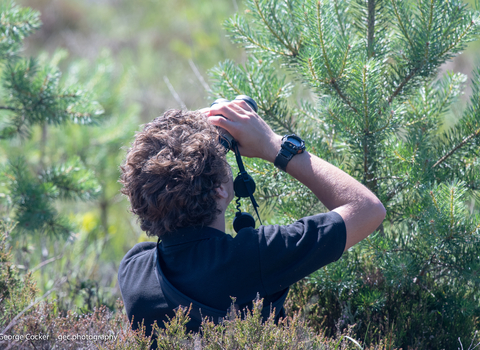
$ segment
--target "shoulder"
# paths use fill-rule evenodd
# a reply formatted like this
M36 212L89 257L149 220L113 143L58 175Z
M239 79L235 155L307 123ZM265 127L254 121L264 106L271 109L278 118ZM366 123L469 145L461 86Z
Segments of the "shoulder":
M123 271L132 267L132 265L136 265L139 261L143 266L149 260L154 258L156 246L156 242L144 242L136 244L132 249L130 249L127 253L122 260L120 264L119 271L120 275Z

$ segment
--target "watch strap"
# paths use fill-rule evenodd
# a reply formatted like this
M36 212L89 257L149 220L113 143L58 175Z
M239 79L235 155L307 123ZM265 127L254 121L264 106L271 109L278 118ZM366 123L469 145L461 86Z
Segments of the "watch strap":
M290 135L285 135L282 139L282 144L280 149L275 159L274 164L276 167L286 172L286 168L288 163L296 154L302 154L305 150L305 143L301 138L294 134ZM297 141L301 145L298 146L291 142L292 139Z
M282 147L281 147L275 159L274 164L276 167L286 172L286 167L289 161L293 158L293 154L289 152Z

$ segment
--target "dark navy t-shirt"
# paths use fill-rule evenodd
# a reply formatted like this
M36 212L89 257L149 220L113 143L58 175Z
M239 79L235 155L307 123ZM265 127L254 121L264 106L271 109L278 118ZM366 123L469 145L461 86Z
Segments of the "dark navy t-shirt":
M336 211L303 218L292 224L284 226L275 225L261 226L257 229L249 228L243 229L234 237L210 227L196 228L185 228L163 236L158 248L156 243L148 242L138 244L127 253L120 265L118 279L128 317L133 320L134 330L143 319L148 335L155 320L161 328L168 315L171 319L177 306L168 302L167 293L160 285L167 283L188 297L202 305L204 309L211 308L227 311L232 304L232 296L236 299L235 303L241 309L249 304L258 296L264 299L264 306L278 301L282 304L289 286L322 267L340 258L344 250L346 242L346 227L341 217Z

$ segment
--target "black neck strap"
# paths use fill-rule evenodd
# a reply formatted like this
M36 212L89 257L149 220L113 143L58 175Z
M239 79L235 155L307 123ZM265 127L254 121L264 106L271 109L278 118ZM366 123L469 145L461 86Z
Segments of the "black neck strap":
M263 225L259 214L257 209L259 206L254 197L253 194L252 190L253 186L248 186L248 182L253 180L248 174L245 169L238 147L237 143L233 138L232 143L232 148L234 152L239 170L239 175L237 176L241 176L246 185L247 190L253 206L261 225Z

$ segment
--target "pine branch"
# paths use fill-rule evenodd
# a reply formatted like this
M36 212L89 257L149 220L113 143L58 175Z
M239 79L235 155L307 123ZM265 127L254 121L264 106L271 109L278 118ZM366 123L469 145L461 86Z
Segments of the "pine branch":
M227 74L224 72L222 72L222 77L225 80L232 90L234 90L237 95L241 95L242 93L233 83L229 78Z
M331 117L335 120L342 124L345 128L352 136L356 136L356 135L351 129L348 125L347 125L339 118L329 109L328 110L328 111Z
M408 182L404 182L401 184L395 189L388 193L386 197L386 201L387 203L391 200L398 194L406 188L409 184Z
M341 78L343 74L345 69L348 56L348 54L351 48L351 45L349 45L348 44L347 49L345 52L344 59L343 59L341 68L339 73L338 78Z
M374 33L375 35L375 0L368 0L368 46L367 50L369 59L375 55L374 49L375 41L374 43L375 38Z
M472 20L469 25L457 39L456 41L449 46L437 56L440 57L447 53L460 43L461 39L463 39L468 33L468 32L472 27L475 24L473 20ZM444 33L444 37L445 35L447 33Z
M309 70L311 75L314 80L315 81L319 83L327 84L330 82L327 80L320 80L316 74L312 63L312 58L309 58L308 61Z
M290 56L294 57L298 56L298 48L294 48L288 41L285 34L282 29L282 34L286 37L281 37L274 29L267 20L264 13L263 12L258 1L259 0L254 0L254 1L257 11L265 25L266 25L268 29L277 40L292 53L291 54L286 56ZM279 27L282 28L282 26Z
M274 49L264 45L257 41L240 27L238 23L231 20L231 23L237 32L244 38L252 44L260 48L265 51L269 51L273 53L277 54L281 56L286 56L285 52L278 51Z
M370 172L369 174L368 165L369 167L368 156L368 139L367 141L368 136L369 135L365 134L363 144L364 142L364 148L363 152L364 158L363 180L363 182L365 185L369 184L369 180L368 175L373 176ZM370 189L371 189L370 186L366 186Z
M376 133L386 130L389 126L393 118L394 113L392 110L387 120L386 124L382 127L372 132L375 133Z
M421 68L415 68L410 71L410 72L398 86L397 88L391 96L387 99L389 105L390 104L391 104L394 98L397 97L402 90L405 86L415 75L420 69Z
M338 0L334 0L334 2L335 12L337 17L337 21L340 27L341 31L341 34L343 38L345 35L345 26L344 28L343 22L340 17L338 6Z
M454 84L453 82L449 84L447 93L446 93L440 106L435 114L431 119L435 119L440 115L447 104L450 100L450 97L455 93L454 88Z
M327 68L328 74L331 80L334 80L334 75L332 71L331 67L327 54L325 46L325 44L323 36L323 31L320 6L320 1L318 1L317 4L317 28L319 36L321 49L322 49L322 53L326 68Z
M401 84L399 85L395 91L387 100L389 104L391 104L393 100L402 90L405 86L423 67L427 61L428 59L429 44L427 41L426 45L424 57L423 61L415 68L411 70L409 74L405 77Z
M404 36L408 41L410 45L411 50L415 50L415 47L410 37L409 36L407 31L405 27L398 11L398 6L397 8L396 0L391 0L391 1L394 11L402 32Z
M434 164L432 168L434 168L438 166L439 164L443 163L446 159L452 155L458 150L462 147L472 139L479 136L480 134L480 128L467 137L459 144L455 147L449 152Z
M20 49L23 40L39 28L41 24L40 19L40 13L29 8L21 8L12 1L4 1L0 6L1 13L0 20L0 59L10 58L14 57Z
M328 73L330 81L329 82L343 101L357 114L360 112L354 107L350 101L344 94L341 90L333 73L331 67L327 54L324 40L323 35L323 30L321 18L320 2L317 2L317 27L319 35L320 41L320 45L322 49L322 53Z
M442 36L440 40L441 41L443 41L447 39L447 36L455 22L456 21L450 21L448 26L447 26L443 32ZM456 6L456 11L454 12L452 17L455 18L456 18L461 8L459 5L457 8Z
M368 102L368 98L366 82L367 78L367 69L366 65L363 67L362 82L364 108L364 112L365 128L364 133L365 131L365 135L368 135L370 133L369 128L369 117Z

